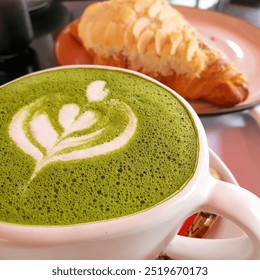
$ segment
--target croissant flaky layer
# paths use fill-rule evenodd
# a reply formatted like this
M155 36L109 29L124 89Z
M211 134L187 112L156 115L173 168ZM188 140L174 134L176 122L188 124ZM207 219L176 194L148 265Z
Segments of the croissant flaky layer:
M79 20L71 25L71 31L82 44L95 64L117 66L138 71L157 79L170 87L187 99L204 100L218 106L232 106L246 99L248 95L247 81L243 74L233 65L225 59L222 53L213 49L205 44L195 28L186 20L182 14L175 9L165 0L112 0L103 2L98 2L88 6Z

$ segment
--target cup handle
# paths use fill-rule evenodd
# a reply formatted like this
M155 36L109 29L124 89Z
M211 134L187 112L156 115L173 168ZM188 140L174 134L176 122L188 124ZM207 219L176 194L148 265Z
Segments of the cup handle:
M241 228L247 235L239 237L226 239L214 239L216 240L191 238L176 236L170 243L163 253L170 257L182 259L236 259L259 258L260 246L260 199L252 193L241 187L210 177L210 182L209 191L206 195L206 199L201 211L213 213L231 220Z
M166 256L173 259L186 260L241 260L260 259L260 252L255 249L250 239L245 235L238 237L223 239L206 239L186 237L177 235L173 239L165 250L162 255Z

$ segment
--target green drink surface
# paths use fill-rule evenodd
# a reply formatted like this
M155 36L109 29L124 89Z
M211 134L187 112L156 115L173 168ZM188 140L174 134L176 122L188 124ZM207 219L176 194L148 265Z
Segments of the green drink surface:
M196 127L190 114L181 102L164 88L159 85L129 73L102 69L70 68L35 74L21 79L0 88L0 222L30 225L67 225L100 221L130 215L150 208L162 202L182 190L195 172L198 156L198 137Z

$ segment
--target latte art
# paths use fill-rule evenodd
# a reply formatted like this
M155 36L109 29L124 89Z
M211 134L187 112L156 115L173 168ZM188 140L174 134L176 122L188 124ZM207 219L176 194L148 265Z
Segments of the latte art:
M52 162L59 161L67 161L88 158L111 152L124 146L134 134L137 126L137 119L134 113L128 105L116 99L105 100L109 92L105 87L106 81L94 81L87 87L86 96L86 102L93 103L104 101L108 112L120 108L122 114L126 116L128 120L124 128L120 128L121 130L117 136L117 128L114 128L115 133L110 141L97 143L99 139L104 139L103 135L108 128L111 133L111 126L107 121L105 122L101 119L108 116L102 116L95 110L89 110L82 113L78 104L67 104L63 105L58 114L58 121L62 129L61 135L56 131L51 121L46 113L42 113L41 110L45 100L42 98L27 106L21 109L13 118L9 128L9 132L10 136L18 147L35 159L36 163L35 169L30 180L32 180L43 167ZM75 136L78 132L82 132L84 135ZM93 132L88 133L91 127Z
M196 170L198 154L198 134L192 118L182 103L165 88L149 80L124 71L98 68L63 68L34 74L10 83L0 88L0 221L26 225L67 225L96 222L118 218L144 211L168 199L183 189Z

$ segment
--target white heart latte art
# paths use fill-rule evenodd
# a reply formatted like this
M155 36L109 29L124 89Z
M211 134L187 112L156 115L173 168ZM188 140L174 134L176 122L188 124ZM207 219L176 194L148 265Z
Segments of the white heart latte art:
M106 127L99 128L93 132L79 136L72 136L73 133L90 128L99 122L98 113L94 110L88 110L82 113L80 111L80 107L76 104L66 104L61 107L58 114L58 121L63 129L63 133L58 133L53 126L51 121L46 113L43 113L38 110L32 114L32 109L39 108L44 101L43 97L20 109L14 116L9 127L9 134L16 145L26 153L33 157L36 162L35 168L30 180L34 178L40 170L51 162L76 160L88 158L109 153L118 149L127 144L135 132L137 124L137 119L131 108L125 103L116 99L107 100L108 104L115 107L119 105L127 115L128 121L123 131L112 139L106 142L96 144L106 129ZM102 102L107 96L109 92L105 87L106 81L94 81L87 87L86 96L87 102L92 103ZM29 128L33 139L29 138L24 128L26 124Z

